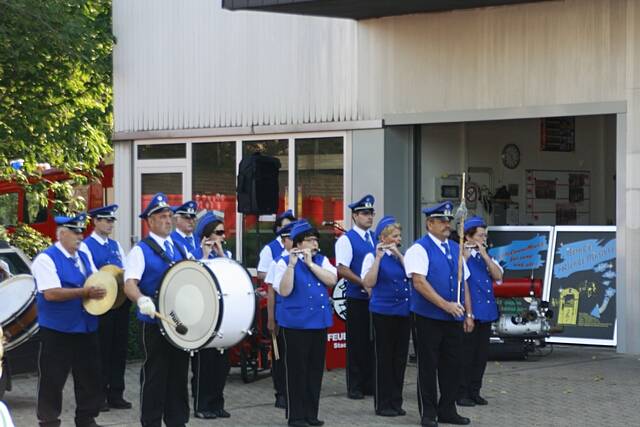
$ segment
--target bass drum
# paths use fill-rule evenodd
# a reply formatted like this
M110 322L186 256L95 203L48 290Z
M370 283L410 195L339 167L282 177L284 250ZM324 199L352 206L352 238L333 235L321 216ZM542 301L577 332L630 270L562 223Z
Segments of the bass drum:
M251 277L245 268L237 262L228 258L214 258L203 262L216 278L222 296L221 301L220 322L213 339L204 346L208 348L226 349L235 345L244 339L251 331L253 325L256 308L256 295Z
M0 325L3 329L5 342L3 351L7 352L15 348L26 341L38 331L37 314L37 310L35 301L36 287L34 277L26 274L20 274L12 277L0 283Z
M164 320L158 319L160 331L173 346L188 352L196 351L211 341L220 324L222 308L221 295L219 283L209 268L205 267L202 263L190 260L185 260L177 263L167 270L162 280L161 285L156 293L157 307L159 313L179 324L186 326L188 330L184 335L178 334L173 326Z

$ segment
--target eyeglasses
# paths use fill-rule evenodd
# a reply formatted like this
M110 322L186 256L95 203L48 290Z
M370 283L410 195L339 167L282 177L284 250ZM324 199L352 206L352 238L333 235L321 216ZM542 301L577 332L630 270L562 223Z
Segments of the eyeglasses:
M216 230L215 229L214 234L218 236L222 236L225 235L225 230Z

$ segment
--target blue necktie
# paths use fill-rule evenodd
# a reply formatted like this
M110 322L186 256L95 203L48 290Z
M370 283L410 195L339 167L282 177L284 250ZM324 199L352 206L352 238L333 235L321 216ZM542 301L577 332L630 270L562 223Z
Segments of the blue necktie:
M444 247L445 251L445 254L448 262L453 272L454 268L453 261L450 250L449 245L446 243L444 242L440 244Z
M372 247L374 246L371 238L370 233L371 232L367 231L365 233L365 239Z
M166 254L172 261L174 258L174 253L171 245L169 241L167 239L164 244Z
M192 251L195 249L194 239L193 236L188 236L186 239L190 246L189 250Z
M81 274L86 277L86 275L82 270L80 267L80 260L78 256L72 257L74 256L70 257L69 257L73 262L76 267L77 267Z

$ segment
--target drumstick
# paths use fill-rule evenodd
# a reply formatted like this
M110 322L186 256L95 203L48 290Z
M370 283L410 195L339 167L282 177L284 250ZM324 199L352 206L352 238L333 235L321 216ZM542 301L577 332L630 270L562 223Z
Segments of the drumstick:
M272 331L271 335L272 339L274 354L276 360L279 360L279 353L277 341L275 333Z
M181 335L185 335L188 331L188 329L185 325L181 324L176 325L174 321L170 319L156 311L155 316L168 323L174 328L177 333Z

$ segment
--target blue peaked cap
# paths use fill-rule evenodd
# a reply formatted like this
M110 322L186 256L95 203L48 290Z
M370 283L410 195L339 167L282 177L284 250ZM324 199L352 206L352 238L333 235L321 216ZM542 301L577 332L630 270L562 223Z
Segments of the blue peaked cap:
M195 201L191 200L179 206L172 207L173 212L176 214L194 217L196 216L197 207L197 203Z
M350 204L348 206L352 211L369 210L374 210L374 205L375 199L372 195L368 194L361 198L361 199Z
M87 214L83 212L72 217L62 216L55 216L54 219L55 223L59 226L63 226L77 232L81 232L85 230L86 224Z
M155 194L141 214L139 216L140 218L145 219L151 215L157 212L166 209L172 210L168 202L167 196L164 193L160 192Z
M300 219L302 220L298 220L292 228L290 233L290 237L293 241L297 236L313 229L313 228L310 223L306 220L304 219Z
M117 211L119 206L117 204L109 205L92 209L88 211L89 217L96 219L116 219L115 215Z
M447 218L450 220L454 218L454 214L452 213L453 205L452 201L446 201L437 205L427 208L422 208L422 213L426 215L427 218Z
M483 218L478 216L474 216L467 219L464 224L464 231L465 233L471 229L475 227L481 227L486 229L487 225Z
M396 218L393 216L384 216L378 223L375 230L375 237L378 241L382 232L387 226L394 224L397 222Z

